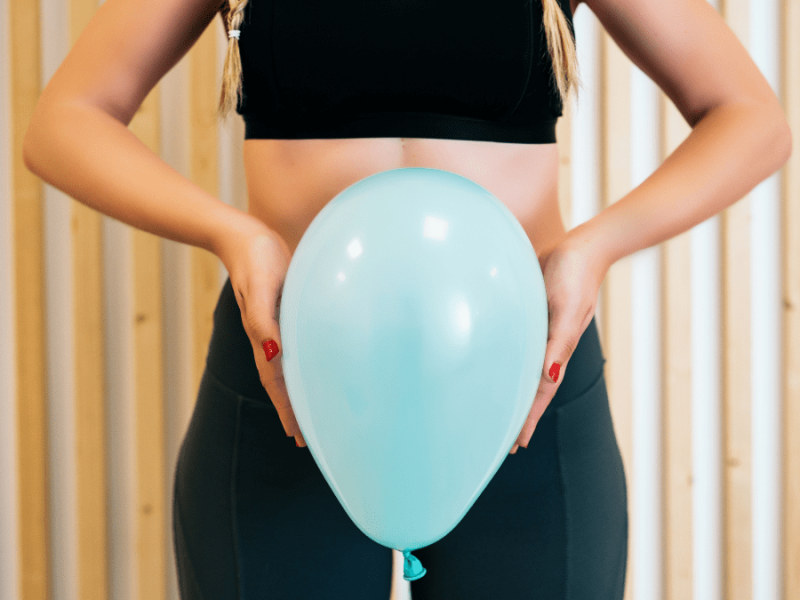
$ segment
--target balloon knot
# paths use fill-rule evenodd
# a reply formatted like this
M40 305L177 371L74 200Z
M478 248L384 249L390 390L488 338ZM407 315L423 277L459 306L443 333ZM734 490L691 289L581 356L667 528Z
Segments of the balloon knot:
M403 576L406 581L413 581L419 579L425 575L427 571L422 565L420 561L410 553L410 550L403 550L404 560L404 572Z

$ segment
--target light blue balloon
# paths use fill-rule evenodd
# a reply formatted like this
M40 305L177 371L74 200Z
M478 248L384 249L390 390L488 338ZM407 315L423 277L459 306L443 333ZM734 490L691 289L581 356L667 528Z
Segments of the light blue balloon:
M421 578L426 571L410 552L438 541L458 524L505 460L527 418L541 377L548 332L547 298L539 262L524 229L506 206L484 188L465 177L437 168L400 168L373 174L344 189L319 212L304 234L294 254L285 279L279 317L283 348L282 365L289 398L309 451L346 512L363 533L376 542L405 553L405 580Z

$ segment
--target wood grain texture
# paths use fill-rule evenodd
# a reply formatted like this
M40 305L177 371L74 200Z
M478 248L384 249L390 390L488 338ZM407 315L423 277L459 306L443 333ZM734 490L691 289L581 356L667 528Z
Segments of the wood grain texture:
M22 163L22 139L42 86L42 47L52 52L54 41L43 36L39 2L8 2L8 81L3 81L10 103L10 187L12 191L13 275L16 336L12 350L16 367L17 467L16 474L20 599L50 600L54 574L65 547L52 541L51 502L48 480L48 439L57 440L57 432L48 432L47 345L45 290L44 185ZM73 200L69 224L72 237L75 347L65 348L74 364L77 541L74 578L80 600L104 600L110 597L109 523L113 520L106 476L109 461L104 354L108 335L104 323L102 215ZM126 431L134 431L136 475L133 522L136 597L157 600L178 598L169 576L175 567L170 540L169 482L172 468L166 450L184 430L167 432L163 342L165 325L161 301L167 285L161 270L163 239L131 227L133 293L129 330L133 361L129 366L135 386L135 422L126 421ZM752 597L752 418L750 339L749 200L745 197L721 213L723 276L722 301L723 555L724 598L742 600ZM691 383L703 370L690 364L691 304L691 237L687 232L663 243L663 459L664 475L663 600L693 600L692 513ZM782 565L783 600L800 598L800 389L800 153L796 149L785 167L781 200L783 321ZM628 484L630 528L625 600L631 600L636 570L634 487L632 452L631 323L631 263L626 257L612 266L602 284L599 325L612 416ZM221 196L219 125L215 116L221 70L219 60L220 26L216 17L187 56L186 102L179 102L181 114L189 116L187 176L209 193ZM603 209L631 190L630 61L601 29L600 184ZM219 290L220 260L208 251L188 246L189 301L180 316L191 323L191 348L180 353L182 364L190 365L195 394L205 365ZM800 132L800 0L783 0L781 6L781 100L792 129ZM565 224L571 223L573 151L571 140L573 104L568 105L556 128L559 145L559 204ZM164 125L159 118L159 85L146 98L129 127L156 154L163 147ZM664 158L689 134L689 127L668 99L661 95L663 154ZM70 20L62 24L71 45L98 9L98 0L58 0ZM747 42L754 0L721 0L719 11L742 42ZM223 160L237 162L233 169L241 169L241 153L232 153ZM246 195L238 195L238 208L246 210ZM178 400L193 403L194 394Z
M730 600L749 600L752 595L752 474L750 364L750 245L749 224L750 199L747 195L720 213L721 253L722 264L721 349L722 387L721 391L722 483L723 510L722 531L722 579L723 597ZM720 11L729 26L744 45L748 45L750 0L723 0L720 4Z
M189 99L191 131L190 179L208 192L218 197L219 174L218 163L218 124L215 112L218 95L216 49L217 26L213 20L190 51L190 95ZM213 325L213 311L220 292L219 279L220 260L205 249L190 247L190 267L192 342L192 357L194 389L198 388L204 368Z
M136 479L136 514L135 518L138 596L151 600L165 600L167 593L166 574L168 550L165 528L168 506L163 474L166 467L165 452L165 399L163 381L163 323L161 257L162 241L160 237L131 227L132 248L133 308L132 321L134 351ZM146 97L129 125L129 129L154 153L159 154L160 127L159 90L157 85Z
M783 556L783 600L800 598L800 208L800 112L800 20L800 3L796 0L785 0L782 4L782 76L782 103L793 133L793 153L783 170L784 177L781 199L781 215L783 247L782 283L784 292L783 311L783 392L783 528L782 552Z
M74 260L73 306L75 389L75 424L77 483L78 561L79 598L89 600L108 598L108 568L106 484L105 466L106 460L105 437L104 316L102 278L102 214L72 199L72 249Z
M691 233L684 233L664 242L662 277L664 294L662 338L663 342L662 361L664 393L662 406L664 463L663 468L664 546L663 550L664 600L693 600L692 576L693 566L692 538L693 534L692 489L692 391L691 334ZM667 156L687 137L691 129L669 98L664 93L660 94L662 121L662 157Z
M75 424L77 487L77 537L78 595L83 600L105 600L109 598L106 459L105 434L105 333L103 295L103 257L102 214L73 199L72 203L73 302L75 391ZM98 7L96 0L69 0L70 48L74 45Z
M629 523L628 559L624 600L632 600L632 581L635 570L635 549L632 544L635 522L632 490L634 485L632 454L632 389L630 373L631 359L631 271L629 260L622 259L611 266L601 287L603 312L599 329L602 347L607 360L605 368L610 407L627 482ZM609 206L627 194L631 188L630 74L631 64L610 36L601 27L600 34L601 93L600 126L602 208Z
M9 2L9 92L12 117L10 125L11 181L13 228L13 270L15 317L16 326L13 352L16 358L17 470L18 513L19 595L26 600L44 600L49 598L49 509L47 463L48 446L44 291L45 287L43 202L44 192L42 181L28 170L22 159L23 138L41 90L40 10L38 2Z

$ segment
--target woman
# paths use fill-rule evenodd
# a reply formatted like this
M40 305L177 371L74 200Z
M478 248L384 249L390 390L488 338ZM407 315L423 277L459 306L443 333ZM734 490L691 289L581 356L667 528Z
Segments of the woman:
M305 229L321 208L341 190L366 176L389 169L418 166L449 170L474 180L504 202L524 227L541 263L548 297L549 335L541 381L527 421L508 457L465 517L446 537L414 553L429 571L411 584L413 599L620 599L624 591L628 527L625 478L608 406L601 349L594 318L597 292L610 264L685 231L736 201L788 160L792 139L779 102L762 75L717 12L703 0L589 0L585 2L628 56L668 94L693 129L686 141L641 186L590 220L566 232L558 210L555 123L578 80L572 20L579 0L508 0L478 5L448 0L344 3L248 0L106 0L44 90L24 140L25 163L34 173L96 210L141 229L215 252L229 273L214 313L214 330L197 402L176 468L174 513L175 550L182 598L386 599L391 588L392 553L363 535L345 514L308 452L294 416L282 376L277 308L287 267ZM152 154L126 127L147 93L189 49L219 11L229 38L219 114L226 115L234 104L247 123L244 157L249 194L248 214L215 200Z

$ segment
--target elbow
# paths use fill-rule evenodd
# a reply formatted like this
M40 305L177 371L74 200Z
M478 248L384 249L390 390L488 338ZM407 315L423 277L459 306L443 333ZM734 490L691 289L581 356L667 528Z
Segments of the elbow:
M29 140L28 134L26 134L23 140L22 151L22 157L24 166L32 173L36 174L31 147L31 143Z
M774 174L784 167L791 157L793 146L792 133L788 124L785 120L777 125L778 132L773 136L769 153L773 156L773 168L770 174Z
M47 159L42 157L47 155L46 144L52 139L53 135L51 127L65 117L49 103L45 105L41 97L35 106L22 139L22 159L26 168L36 175L41 177L41 170Z
M775 170L779 169L786 164L791 156L793 148L793 138L790 125L782 109L777 109L773 120L772 149L773 152L779 162Z
M22 146L22 157L25 167L31 172L39 176L36 159L38 152L37 150L38 144L36 136L36 132L39 127L39 123L32 119L27 128L23 137Z
M788 122L784 118L780 136L780 143L783 150L783 159L780 166L782 166L788 161L792 154L793 146L792 132Z
M780 170L790 159L793 148L793 138L790 126L782 111L778 111L774 117L768 117L762 112L762 126L768 129L769 133L764 133L762 140L762 153L760 157L768 166L770 176Z

